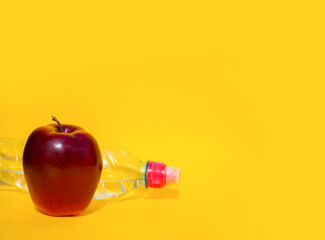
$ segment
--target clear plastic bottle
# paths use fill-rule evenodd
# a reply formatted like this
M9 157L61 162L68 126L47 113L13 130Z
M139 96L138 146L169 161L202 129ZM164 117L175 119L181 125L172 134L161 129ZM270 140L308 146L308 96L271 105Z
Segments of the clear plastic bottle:
M95 199L103 199L115 197L118 197L132 190L141 186L156 188L160 188L170 184L178 184L180 169L176 169L159 162L145 162L141 161L134 155L128 152L124 149L111 143L107 148L101 148L103 163L103 168L99 185L94 196ZM13 188L24 191L28 191L24 176L22 164L22 157L25 141L21 140L0 137L0 188Z

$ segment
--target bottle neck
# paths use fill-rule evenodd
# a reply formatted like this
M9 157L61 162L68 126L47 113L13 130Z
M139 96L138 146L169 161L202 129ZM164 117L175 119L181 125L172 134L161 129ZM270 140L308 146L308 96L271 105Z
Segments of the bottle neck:
M139 180L139 185L141 186L145 186L147 187L146 179L147 171L147 162L144 162L140 161L139 172L138 178Z

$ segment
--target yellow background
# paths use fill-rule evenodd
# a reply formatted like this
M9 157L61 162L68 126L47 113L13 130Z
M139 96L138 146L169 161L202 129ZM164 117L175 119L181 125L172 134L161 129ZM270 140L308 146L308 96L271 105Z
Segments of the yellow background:
M180 188L146 192L145 196L122 201L93 202L84 214L77 217L55 218L44 215L35 210L28 194L11 191L0 191L0 239L251 239L325 239L324 226L324 145L325 141L324 88L324 5L319 1L247 1L1 1L0 6L0 136L25 139L33 129L51 122L50 115L54 115L63 122L80 125L94 135L100 143L115 142L127 148L144 160L162 161L170 165L183 168Z

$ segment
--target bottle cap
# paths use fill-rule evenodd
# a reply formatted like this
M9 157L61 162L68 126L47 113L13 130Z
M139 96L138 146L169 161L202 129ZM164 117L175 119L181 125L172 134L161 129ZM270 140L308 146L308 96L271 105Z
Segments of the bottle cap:
M167 186L169 184L179 184L180 170L180 168L176 168L168 166L166 168L166 182Z
M146 178L147 176L147 187L157 188L161 188L165 186L167 183L167 185L172 184L179 184L180 168L175 168L168 166L167 167L164 163L158 162L150 162L149 160L148 164L147 173Z

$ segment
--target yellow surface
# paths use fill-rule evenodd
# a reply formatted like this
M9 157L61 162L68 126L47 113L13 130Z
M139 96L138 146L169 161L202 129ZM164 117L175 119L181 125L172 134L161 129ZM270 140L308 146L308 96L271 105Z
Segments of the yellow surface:
M319 1L88 1L1 1L0 6L0 100L1 107L0 136L26 138L33 129L50 122L50 115L54 115L63 122L82 126L96 137L100 143L114 142L124 146L144 160L162 161L182 169L181 188L149 192L144 196L122 201L95 201L83 215L77 217L55 218L44 215L35 210L28 194L11 191L0 191L0 239L245 239L324 239L324 145L325 141L324 88L324 5Z

